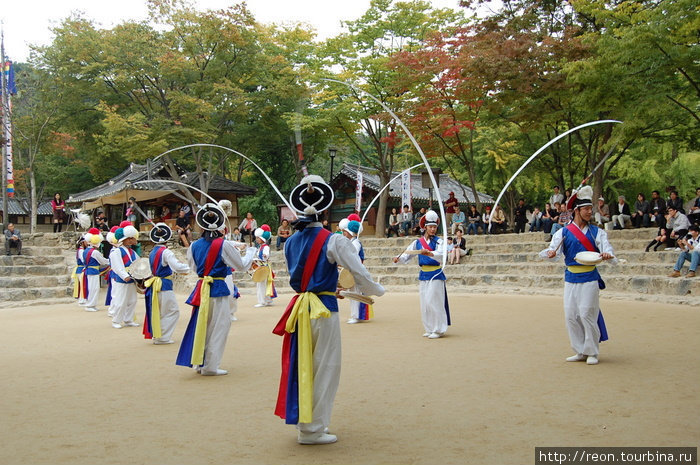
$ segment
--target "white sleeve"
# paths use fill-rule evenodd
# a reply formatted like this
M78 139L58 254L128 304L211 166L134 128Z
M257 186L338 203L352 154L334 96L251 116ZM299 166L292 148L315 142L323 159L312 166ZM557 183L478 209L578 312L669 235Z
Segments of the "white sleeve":
M607 263L617 264L619 260L615 256L614 251L612 246L608 240L606 231L601 228L598 228L598 233L596 236L596 245L601 253L607 253L613 256L614 258L604 261Z
M196 273L197 273L197 267L192 254L191 245L192 245L191 243L189 248L188 246L186 257L187 257L187 261L190 268L192 270Z
M405 250L398 258L399 263L405 264L409 262L414 255L409 254L405 253L406 251L411 250L416 250L417 248L417 240L414 240Z
M329 262L338 264L349 270L353 276L358 290L367 295L382 296L385 292L384 288L380 284L373 281L371 276L360 260L358 253L352 243L345 237L339 234L332 234L328 240L326 256Z
M95 252L93 252L92 257L96 259L98 263L99 264L104 266L106 265L110 265L110 261L109 259L104 257L102 253L98 250L95 250Z
M162 254L162 259L163 263L170 267L175 273L188 273L191 267L186 264L179 261L176 257L174 253L169 249L165 249Z
M224 241L222 247L222 258L227 265L239 271L247 271L250 267L256 253L256 249L252 247L247 248L245 256L241 256L240 252L234 245L232 241Z
M267 262L269 260L270 252L270 248L268 245L264 245L263 248L262 254L263 258L263 261Z
M548 248L542 250L539 254L540 258L548 259L551 261L555 261L559 259L562 255L562 249L561 244L563 240L563 236L562 235L563 229L559 229L553 236L549 245ZM547 253L551 250L556 251L556 255L550 259L548 258Z
M114 247L110 253L110 265L113 272L118 275L121 279L125 280L130 277L124 266L124 264L121 255L121 247Z

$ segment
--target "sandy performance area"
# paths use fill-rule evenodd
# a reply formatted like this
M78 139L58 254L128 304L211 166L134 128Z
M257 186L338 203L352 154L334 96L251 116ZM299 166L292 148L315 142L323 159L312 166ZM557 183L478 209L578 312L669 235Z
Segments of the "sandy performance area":
M255 297L247 294L240 299L239 322L233 322L222 367L231 371L227 377L203 377L174 363L179 344L155 346L143 339L140 328L113 329L104 310L89 314L74 304L0 310L2 393L0 400L0 464L521 464L534 463L535 446L698 446L700 442L700 308L604 300L603 305L611 340L602 345L599 366L563 362L570 353L560 297L451 295L453 325L444 339L430 340L422 337L417 294L403 293L378 298L375 321L348 326L348 302L342 303L343 368L330 431L340 438L334 445L299 446L295 429L273 415L278 380L281 338L270 333L289 296L281 296L272 308L254 309ZM190 314L181 295L181 316L176 333L178 344ZM140 300L137 314L142 320L144 302Z

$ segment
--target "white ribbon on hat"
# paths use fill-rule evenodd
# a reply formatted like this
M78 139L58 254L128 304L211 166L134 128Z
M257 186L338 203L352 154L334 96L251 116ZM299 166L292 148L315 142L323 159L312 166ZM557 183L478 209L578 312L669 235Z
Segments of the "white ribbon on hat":
M413 135L398 116L385 104L368 92L356 87L349 83L333 79L322 78L322 80L339 83L351 88L357 92L365 95L381 106L386 111L390 114L404 131L421 157L426 168L437 198L442 224L443 234L443 246L442 263L441 268L445 268L447 260L447 230L446 217L440 194L438 185L426 156Z
M490 232L492 223L490 220L492 219L496 209L503 195L512 182L528 164L538 156L542 152L551 145L557 141L578 130L589 126L607 123L622 123L622 121L616 120L599 120L596 121L585 123L569 130L561 134L548 142L541 147L523 163L521 167L516 171L506 184L498 196L493 206L491 214L489 218L489 230Z

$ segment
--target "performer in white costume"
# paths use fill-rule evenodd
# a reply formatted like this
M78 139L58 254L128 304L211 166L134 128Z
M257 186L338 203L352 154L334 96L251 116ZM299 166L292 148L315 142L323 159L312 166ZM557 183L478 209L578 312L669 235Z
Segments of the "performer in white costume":
M444 246L442 240L436 235L439 222L438 214L430 209L420 220L420 228L425 231L424 236L417 240L413 241L401 255L393 259L394 263L406 263L415 255L407 252L413 251L420 251L418 260L421 268L419 275L419 291L422 320L425 332L423 336L432 339L443 337L451 323L449 310L449 306L445 284L446 278L439 261L433 258L442 255Z
M568 225L555 233L548 247L540 252L540 257L555 260L563 255L566 265L564 295L564 309L567 328L574 355L567 358L568 362L585 361L590 365L598 364L599 342L607 339L607 332L599 306L599 290L604 288L604 284L595 265L588 264L584 265L576 261L577 254L581 252L599 252L599 261L610 260L612 264L617 262L613 249L608 240L605 230L591 224L593 192L591 186L585 186L579 190L574 192L567 203L567 209L574 209L574 220Z
M103 238L100 232L97 228L91 228L85 236L85 242L90 245L83 251L84 273L84 280L87 295L86 299L85 310L89 312L98 312L97 308L100 289L100 283L101 273L110 263L108 259L98 250Z
M338 228L342 231L343 235L349 239L355 248L362 263L364 263L364 250L358 236L362 231L362 227L360 222L349 217L340 221ZM373 306L356 300L350 300L350 317L347 322L349 324L356 324L362 322L369 321L373 315ZM351 292L363 294L357 286L353 286Z
M188 265L179 261L167 246L167 242L172 238L172 230L164 223L157 223L148 234L155 246L149 256L149 261L152 277L145 281L146 291L145 295L146 313L143 328L143 334L146 339L153 339L153 344L158 345L170 344L174 343L172 336L179 317L179 308L175 294L171 277L173 273L187 273L191 270Z
M259 265L266 268L266 279L256 283L257 298L258 302L254 307L263 307L272 305L272 299L277 297L276 291L274 285L274 273L269 263L270 249L268 242L271 236L270 228L266 225L262 225L261 227L256 229L254 233L256 242L260 246L256 256L256 260Z
M338 264L351 272L359 289L369 295L383 296L384 288L373 280L361 262L355 248L345 236L331 233L322 227L319 216L333 202L333 191L319 176L309 175L290 193L290 203L302 216L293 224L298 231L286 241L284 251L290 276L290 285L297 292L273 332L284 337L282 352L282 371L275 414L285 419L286 423L297 425L299 444L328 444L336 441L337 437L327 431L340 376L341 360L341 343L337 300Z
M137 298L137 294L134 282L128 272L128 267L139 257L130 246L137 244L138 232L134 226L128 224L116 230L114 234L118 242L116 247L113 247L110 253L110 263L114 278L112 293L112 300L110 310L113 315L112 322L112 328L119 329L126 326L140 326L134 321Z
M73 297L77 299L77 303L81 306L85 306L86 302L84 284L84 263L83 254L86 247L85 235L81 235L76 244L76 267L73 272L72 275L74 287Z
M198 273L199 279L187 302L193 309L188 326L183 338L176 361L176 365L194 367L198 373L207 376L227 375L228 371L219 368L225 347L231 323L230 290L225 281L227 275L232 267L240 271L246 271L250 266L256 251L253 247L248 249L244 258L231 241L226 241L222 232L226 216L220 206L208 202L196 213L196 222L204 231L202 237L193 243L188 250L187 256L190 267Z

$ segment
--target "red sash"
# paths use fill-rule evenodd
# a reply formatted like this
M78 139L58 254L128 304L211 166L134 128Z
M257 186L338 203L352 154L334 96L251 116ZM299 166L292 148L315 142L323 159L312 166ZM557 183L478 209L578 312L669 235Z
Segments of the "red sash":
M155 276L157 275L157 271L160 265L162 255L166 247L164 246L159 246L159 248L156 252L153 263L151 265L152 275Z
M433 250L425 239L423 235L422 237L420 237L419 241L424 249L431 251L433 251Z
M282 369L275 412L276 415L282 418L286 418L287 391L290 365L291 335L285 330L287 320L300 294L296 294L291 300L282 317L272 332L277 335L283 336L282 359ZM302 273L301 287L300 292L305 292L315 269L326 238L332 234L329 231L321 227L313 243Z
M588 251L598 252L598 249L591 243L589 239L581 230L578 226L573 223L568 224L565 228L570 231L581 243Z
M133 260L133 258L132 254L136 254L135 253L132 249L126 249L126 251L122 248L120 248L122 253L122 260L125 267L129 265Z
M205 261L203 276L208 276L216 263L218 256L223 244L224 238L218 238L213 240L207 254ZM196 285L195 291L190 302L190 305L198 307L200 305L201 291L202 280L200 278Z

